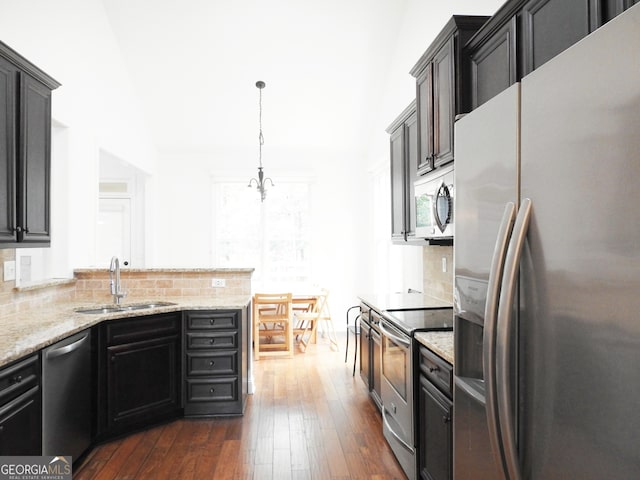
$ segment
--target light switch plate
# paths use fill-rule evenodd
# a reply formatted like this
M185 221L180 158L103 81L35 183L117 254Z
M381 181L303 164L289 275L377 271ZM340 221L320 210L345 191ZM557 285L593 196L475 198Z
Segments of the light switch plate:
M226 286L226 280L224 279L216 278L212 278L212 282L211 283L212 287L220 288Z
M4 264L4 270L3 268L4 276L4 282L8 281L15 280L16 276L16 262L14 261L5 261Z

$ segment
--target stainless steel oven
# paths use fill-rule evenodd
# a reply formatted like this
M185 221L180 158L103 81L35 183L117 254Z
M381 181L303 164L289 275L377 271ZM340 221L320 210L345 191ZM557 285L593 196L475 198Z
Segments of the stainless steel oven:
M398 329L383 317L380 324L382 347L381 389L382 397L383 433L406 474L409 480L414 480L416 475L413 418L413 395L412 348L411 337Z
M383 425L383 434L403 469L409 480L414 480L418 477L416 455L416 433L414 429L414 369L413 334L418 331L441 330L453 330L453 315L451 306L434 306L434 308L410 310L397 310L383 311L379 326L381 334L381 386Z

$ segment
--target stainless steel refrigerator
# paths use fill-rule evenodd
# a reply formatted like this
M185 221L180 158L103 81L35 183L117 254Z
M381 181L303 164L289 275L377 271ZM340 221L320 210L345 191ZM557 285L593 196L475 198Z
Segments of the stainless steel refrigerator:
M454 479L542 479L640 479L640 5L636 5L456 123L455 299Z

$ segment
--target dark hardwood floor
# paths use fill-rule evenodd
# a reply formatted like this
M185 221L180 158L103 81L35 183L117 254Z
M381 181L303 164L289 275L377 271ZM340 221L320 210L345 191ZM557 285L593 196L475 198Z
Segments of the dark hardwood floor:
M293 359L262 359L254 364L256 394L250 395L244 417L180 420L140 432L96 447L79 466L75 467L74 479L158 479L189 479L316 480L368 479L377 480L406 478L382 435L381 418L357 373L352 377L352 354L348 364L344 364L344 337L341 337L341 351L335 353L321 338L304 353L297 351Z

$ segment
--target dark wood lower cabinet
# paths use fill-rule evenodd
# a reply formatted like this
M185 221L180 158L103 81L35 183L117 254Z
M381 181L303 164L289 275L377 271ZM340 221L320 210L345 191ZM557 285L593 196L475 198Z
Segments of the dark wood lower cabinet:
M360 330L360 336L359 340L360 344L360 376L370 392L372 386L371 373L370 324L370 310L365 305L361 305Z
M101 430L102 435L108 437L181 415L181 313L161 314L123 320L115 320L104 325L102 332L103 374L104 383L99 400L103 406L98 409L103 411Z
M418 432L418 446L417 450L419 475L422 480L451 480L453 476L453 434L452 427L453 423L452 380L452 366L441 358L426 348L420 347L419 359L418 408L417 414Z
M7 404L0 409L0 455L40 455L42 446L41 425L41 395L40 388L36 386Z
M184 342L185 346L184 395L184 415L189 416L238 415L243 413L247 394L248 378L247 352L248 344L247 334L249 330L248 310L233 309L231 310L205 310L185 312Z
M0 370L0 455L40 455L42 448L41 405L40 364L40 357L36 354L9 365Z
M453 478L452 465L452 427L453 403L428 381L425 376L420 376L419 407L420 411L419 422L420 447L419 452L419 470L421 478L427 480L447 480Z
M107 368L108 394L108 408L109 430L120 431L137 424L148 423L176 413L179 408L179 348L178 335L107 348L109 361Z
M177 312L111 320L95 326L92 334L94 400L91 406L92 427L91 440L93 444L183 416L243 415L248 393L248 365L250 310L249 306L241 309L202 310L185 312ZM0 455L41 455L43 450L43 422L42 405L43 400L41 353L36 353L0 368ZM70 391L73 385L62 387Z

